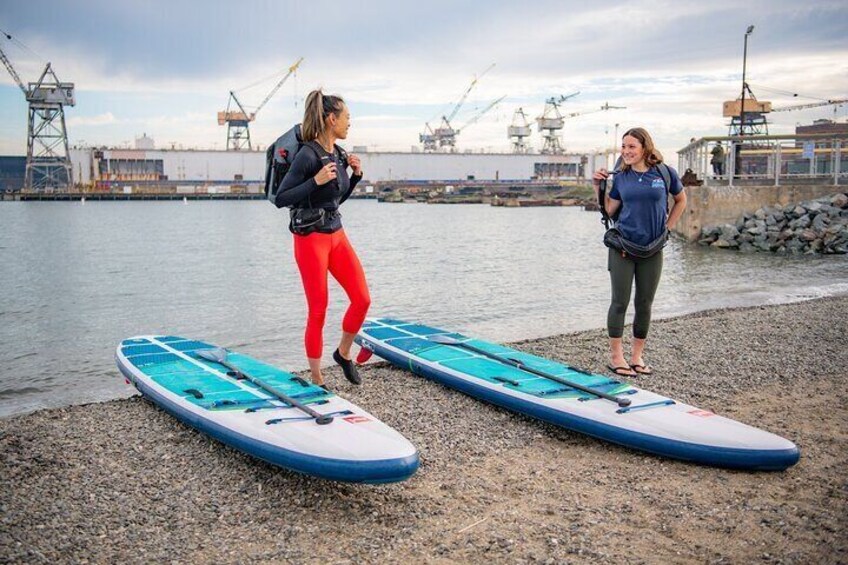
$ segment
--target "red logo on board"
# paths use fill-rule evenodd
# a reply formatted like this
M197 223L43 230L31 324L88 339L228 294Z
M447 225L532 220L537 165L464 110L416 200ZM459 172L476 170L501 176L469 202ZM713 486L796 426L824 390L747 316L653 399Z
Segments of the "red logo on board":
M370 421L370 419L366 417L358 415L351 415L353 416L349 416L342 418L346 421L353 424L366 422Z
M690 414L700 417L710 417L715 415L716 414L706 410L697 409L693 410L687 412Z

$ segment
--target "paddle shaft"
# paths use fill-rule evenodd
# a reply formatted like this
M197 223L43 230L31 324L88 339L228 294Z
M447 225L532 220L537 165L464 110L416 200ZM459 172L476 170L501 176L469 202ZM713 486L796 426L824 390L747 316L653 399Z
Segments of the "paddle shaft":
M585 386L567 379L538 370L523 364L516 360L504 358L472 345L462 342L457 341L446 345L454 345L465 348L507 365L512 366L526 372L552 380L589 394L614 402L620 406L625 407L631 404L630 399L617 397Z
M299 409L315 419L318 424L323 424L331 422L333 418L328 416L322 415L311 408L301 403L297 400L286 395L260 380L245 373L240 369L225 360L215 360L220 364L236 374L236 375L249 381L280 400Z

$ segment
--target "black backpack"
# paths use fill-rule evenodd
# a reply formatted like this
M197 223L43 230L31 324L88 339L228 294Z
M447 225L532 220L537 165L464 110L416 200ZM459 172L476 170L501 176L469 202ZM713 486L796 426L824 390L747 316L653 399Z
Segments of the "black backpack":
M601 182L600 189L598 193L598 202L602 219L605 229L609 229L609 223L617 221L621 211L620 206L616 213L615 217L611 217L607 214L605 206L605 201L607 181L605 180ZM662 177L664 182L667 194L668 194L671 186L671 175L668 166L664 163L660 161L656 166ZM620 156L616 162L611 174L619 174L622 161Z
M300 123L295 125L275 140L266 151L265 194L269 201L276 205L276 197L283 179L289 170L300 148L305 145L309 145L317 153L318 149L309 143L303 142ZM343 167L348 167L347 152L336 144L335 149L339 156Z

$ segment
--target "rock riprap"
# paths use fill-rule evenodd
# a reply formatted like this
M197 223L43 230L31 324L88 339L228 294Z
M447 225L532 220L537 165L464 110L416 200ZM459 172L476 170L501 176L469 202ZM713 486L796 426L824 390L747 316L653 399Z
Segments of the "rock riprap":
M831 196L784 206L777 205L761 208L752 214L745 213L735 223L702 228L699 244L720 248L735 249L744 252L762 251L779 253L836 254L848 254L848 194L838 193Z

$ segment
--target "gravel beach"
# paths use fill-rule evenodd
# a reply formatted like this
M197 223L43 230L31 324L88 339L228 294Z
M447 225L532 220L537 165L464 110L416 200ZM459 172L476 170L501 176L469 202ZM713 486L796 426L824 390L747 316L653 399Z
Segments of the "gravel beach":
M327 370L328 382L341 394L396 428L419 448L423 465L407 482L377 486L326 482L276 468L222 445L184 425L140 397L39 412L0 420L0 562L21 563L92 562L285 563L643 563L847 563L848 559L848 413L841 389L848 374L848 297L833 297L794 304L705 312L653 322L646 358L656 370L655 376L631 379L635 384L787 437L801 447L801 462L783 473L757 473L708 468L651 456L579 435L494 407L380 362L363 368L363 387L348 385L337 369ZM516 343L520 349L602 372L607 362L605 329Z

